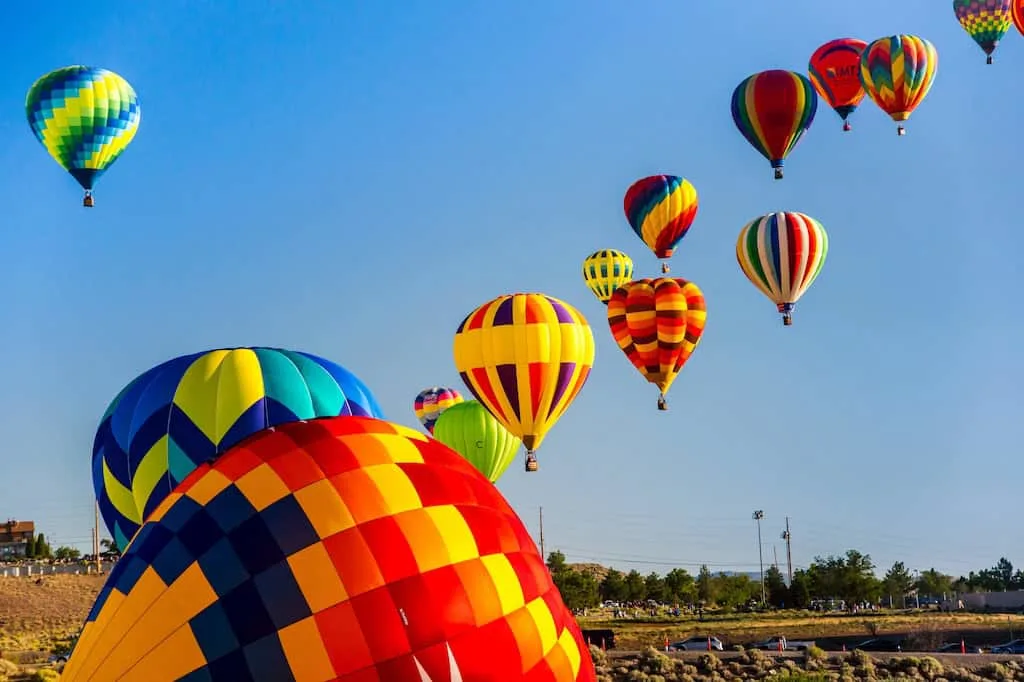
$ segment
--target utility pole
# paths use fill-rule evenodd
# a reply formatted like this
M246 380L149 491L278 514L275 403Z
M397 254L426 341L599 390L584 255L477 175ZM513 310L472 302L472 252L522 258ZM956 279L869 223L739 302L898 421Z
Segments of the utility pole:
M99 525L99 514L98 503L96 503L94 507L93 549L93 551L97 573L101 573Z
M543 522L543 509L541 505L539 508L539 541L540 551L542 558L545 563L547 562L547 556L545 552L545 546Z
M764 510L755 510L752 516L757 525L758 544L760 571L761 597L762 607L766 602L766 594L764 580L763 553L761 530L761 521L764 517Z
M787 515L786 520L786 526L785 531L782 533L781 537L786 543L787 567L789 586L792 586L793 574L792 566L791 543L791 536L789 522L789 518Z

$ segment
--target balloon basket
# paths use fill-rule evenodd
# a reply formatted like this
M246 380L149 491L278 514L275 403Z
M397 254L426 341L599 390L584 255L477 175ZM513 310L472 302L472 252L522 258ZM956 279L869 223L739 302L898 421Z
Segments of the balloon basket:
M670 269L668 264L666 263L662 263L661 266L661 271L664 275L665 274L669 273Z
M987 57L986 64L990 65L993 64L993 57L990 55Z
M94 200L91 192L86 192L83 199L83 206L88 208L94 207Z
M844 122L843 129L844 132L849 132L853 129L849 122Z
M791 315L787 314L783 316L783 325L789 327L787 326L792 326L792 323L793 324Z
M905 136L906 132L904 127L901 125L899 126L898 127L897 132L898 136Z
M775 168L774 171L774 178L775 180L779 180L783 179L783 169L781 168Z
M531 454L527 456L525 464L525 472L536 472L539 468L539 464L535 456Z
M668 407L667 402L663 395L658 398L657 409L660 411L667 411Z

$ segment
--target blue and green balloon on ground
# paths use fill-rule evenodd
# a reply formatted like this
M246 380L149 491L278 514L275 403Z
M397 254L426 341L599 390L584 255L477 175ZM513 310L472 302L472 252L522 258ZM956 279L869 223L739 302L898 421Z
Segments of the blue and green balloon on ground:
M197 467L210 461L245 438L271 426L307 419L348 415L383 418L382 410L367 386L347 369L315 355L282 349L255 347L211 350L174 358L142 373L119 393L104 413L94 440L92 467L94 487L101 514L116 545L123 551L149 514Z

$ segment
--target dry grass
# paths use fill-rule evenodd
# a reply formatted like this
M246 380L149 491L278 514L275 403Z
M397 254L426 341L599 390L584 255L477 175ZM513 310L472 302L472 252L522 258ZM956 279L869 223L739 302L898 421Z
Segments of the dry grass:
M19 577L0 577L0 651L48 651L79 630L105 580L105 576L89 575L52 575L39 579Z
M630 650L661 645L667 636L672 641L694 635L713 634L729 644L754 641L781 634L790 639L817 639L860 636L866 639L876 635L913 633L924 630L963 633L992 630L1024 630L1024 615L923 612L843 615L813 615L807 612L796 613L707 616L703 622L694 617L675 619L635 620L613 620L609 618L580 618L580 625L585 628L611 628L616 631L617 647Z

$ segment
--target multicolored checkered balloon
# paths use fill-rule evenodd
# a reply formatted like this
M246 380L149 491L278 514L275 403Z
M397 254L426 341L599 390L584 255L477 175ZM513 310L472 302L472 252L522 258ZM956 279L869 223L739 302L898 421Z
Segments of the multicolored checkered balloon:
M581 635L525 527L496 488L460 456L432 438L391 423L363 417L337 417L287 424L256 434L215 461L196 470L157 508L111 573L85 625L62 679L72 682L91 680L213 682L255 680L294 680L298 682L457 682L479 680L547 682L594 682L595 671Z
M85 191L84 206L93 206L92 190L97 179L123 152L136 135L141 118L141 111L136 93L130 84L119 75L105 69L75 65L58 69L43 76L32 85L26 98L26 114L32 131L54 159L78 181Z

